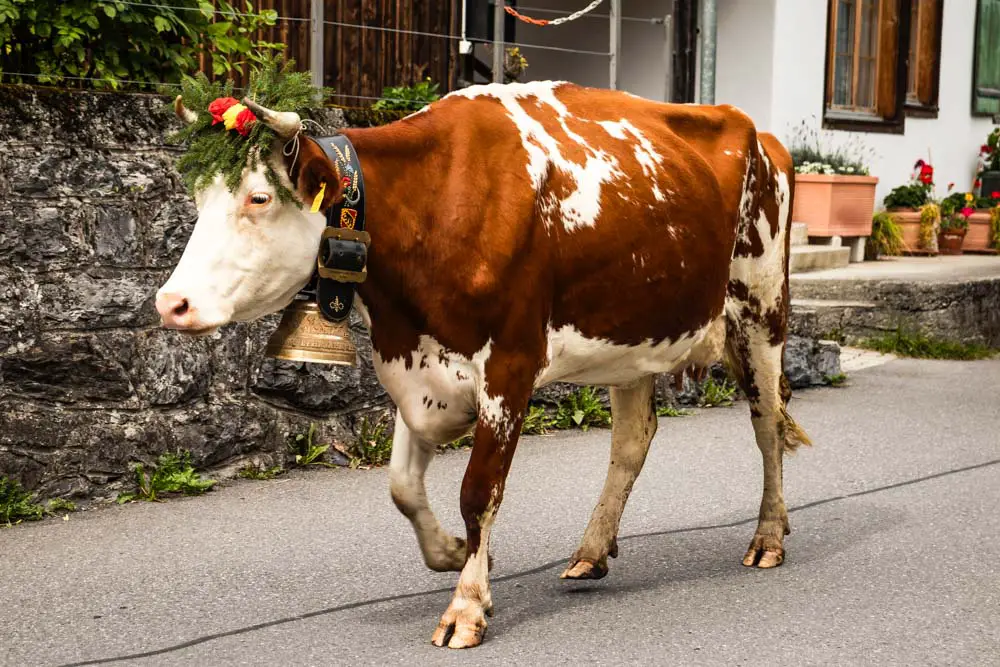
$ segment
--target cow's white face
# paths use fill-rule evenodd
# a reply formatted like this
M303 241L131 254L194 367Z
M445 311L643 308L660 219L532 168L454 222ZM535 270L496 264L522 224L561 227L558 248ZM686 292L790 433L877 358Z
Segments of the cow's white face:
M157 293L156 306L165 327L200 335L207 334L232 321L248 321L283 309L308 281L314 269L325 218L322 213L310 213L308 208L280 202L274 189L267 181L262 167L247 172L235 193L226 187L221 176L197 195L198 219L179 263L168 280Z

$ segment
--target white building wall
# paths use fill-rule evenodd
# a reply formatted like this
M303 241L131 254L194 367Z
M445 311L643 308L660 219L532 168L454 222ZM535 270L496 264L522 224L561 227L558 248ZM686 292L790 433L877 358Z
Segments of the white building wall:
M720 0L717 102L736 104L754 117L759 127L789 142L792 129L803 121L817 129L821 128L827 23L827 0ZM904 135L822 130L823 141L829 145L858 140L875 152L871 165L872 174L879 177L878 202L895 186L907 181L917 158L932 159L941 195L949 182L955 182L958 189L972 189L978 149L993 126L988 119L971 116L971 96L976 0L946 0L942 36L939 116L935 119L906 118ZM768 58L747 53L758 49L771 54L770 85L766 83L768 67L760 62ZM767 38L767 25L773 25L772 37ZM764 100L765 91L770 93L770 102Z

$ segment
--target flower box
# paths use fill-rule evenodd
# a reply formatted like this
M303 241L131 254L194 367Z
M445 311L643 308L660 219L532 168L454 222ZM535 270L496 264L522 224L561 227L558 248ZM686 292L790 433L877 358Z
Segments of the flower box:
M992 241L990 210L979 209L969 219L969 226L962 247L963 253L974 253L997 254Z
M809 236L828 237L836 236L847 237L869 237L872 230L872 217L874 212L877 177L811 174L796 174L793 213L793 221L807 223Z

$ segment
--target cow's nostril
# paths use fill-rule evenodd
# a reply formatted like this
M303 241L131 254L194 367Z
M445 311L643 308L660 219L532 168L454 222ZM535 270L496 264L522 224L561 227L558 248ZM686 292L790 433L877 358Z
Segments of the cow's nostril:
M179 317L183 315L188 312L189 308L189 304L187 299L183 299L174 306L173 311L173 315Z

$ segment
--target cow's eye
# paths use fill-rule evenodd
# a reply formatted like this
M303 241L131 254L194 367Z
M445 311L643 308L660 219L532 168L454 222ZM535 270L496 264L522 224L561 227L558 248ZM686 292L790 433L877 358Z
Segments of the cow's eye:
M257 206L262 206L270 203L271 199L271 195L264 193L260 192L256 192L251 194L249 198L250 203Z

